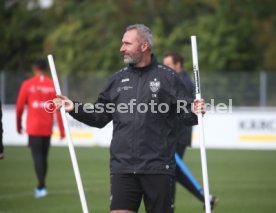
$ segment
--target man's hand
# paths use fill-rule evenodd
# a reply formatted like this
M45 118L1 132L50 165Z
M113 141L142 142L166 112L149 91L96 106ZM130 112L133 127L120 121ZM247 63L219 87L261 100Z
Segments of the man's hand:
M192 111L196 114L200 114L200 113L204 114L206 113L205 108L205 103L204 99L194 99L193 104Z
M74 108L74 104L68 97L60 95L57 95L55 99L53 99L54 105L55 103L56 109L60 110L59 109L63 106L64 106L66 112L71 112Z
M0 160L4 159L4 153L0 153Z

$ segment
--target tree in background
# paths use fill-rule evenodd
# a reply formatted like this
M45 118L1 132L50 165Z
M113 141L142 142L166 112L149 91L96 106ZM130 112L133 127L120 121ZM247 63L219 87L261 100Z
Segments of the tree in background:
M200 68L209 72L230 70L234 71L271 70L276 71L276 63L274 59L276 51L275 23L276 19L276 3L272 0L245 0L241 1L223 0L143 0L139 1L125 0L114 1L110 0L55 0L53 5L47 9L40 8L37 0L3 0L0 4L0 70L28 70L35 58L45 56L50 53L54 55L60 72L67 73L98 71L113 72L123 65L119 52L121 37L127 25L135 23L144 23L152 28L155 38L155 53L161 59L164 52L171 50L182 52L187 58L187 67L191 68L191 58L190 35L197 35L198 41Z

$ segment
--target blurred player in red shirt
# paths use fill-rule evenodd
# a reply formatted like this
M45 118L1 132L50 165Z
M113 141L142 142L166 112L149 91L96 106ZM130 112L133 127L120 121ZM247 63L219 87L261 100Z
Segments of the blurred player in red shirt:
M29 136L28 145L31 149L35 170L38 180L38 185L35 189L35 197L38 198L45 196L48 194L45 181L47 172L47 159L54 120L54 111L51 101L56 95L56 94L53 82L46 74L48 70L48 64L46 60L38 60L34 63L33 68L34 76L24 81L21 86L17 100L16 107L16 116L17 132L22 135L22 115L24 110L24 106L27 105L27 114L26 131ZM61 139L65 136L60 112L56 110L57 119L60 131Z

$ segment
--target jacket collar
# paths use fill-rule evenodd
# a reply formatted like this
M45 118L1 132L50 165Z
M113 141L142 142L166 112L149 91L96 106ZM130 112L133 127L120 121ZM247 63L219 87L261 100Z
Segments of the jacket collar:
M158 64L156 57L152 54L151 55L151 63L144 67L136 67L132 64L129 65L129 68L134 71L141 71L139 72L143 71L147 71L151 69Z

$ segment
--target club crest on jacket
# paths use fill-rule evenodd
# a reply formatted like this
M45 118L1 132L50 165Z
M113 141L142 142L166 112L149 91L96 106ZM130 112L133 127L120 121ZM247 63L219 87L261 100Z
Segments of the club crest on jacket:
M160 81L157 81L156 77L154 80L155 81L150 81L149 84L151 91L155 93L156 92L159 90L160 86Z

